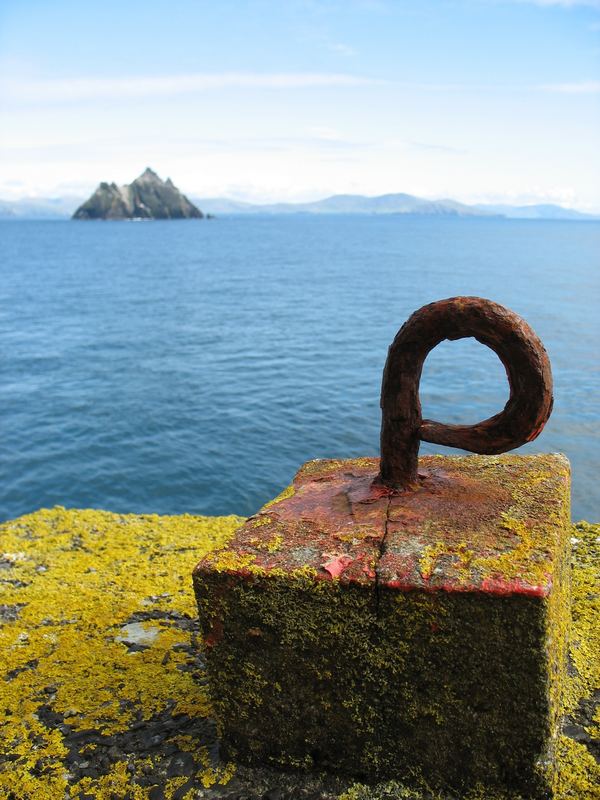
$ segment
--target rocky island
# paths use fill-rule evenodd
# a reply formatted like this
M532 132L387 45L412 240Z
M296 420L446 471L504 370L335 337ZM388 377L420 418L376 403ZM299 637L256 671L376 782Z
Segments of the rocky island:
M90 198L75 211L72 218L78 220L94 220L98 219L111 220L140 219L202 219L204 215L173 183L169 177L164 182L152 169L148 168L129 185L118 186L114 183L102 182Z

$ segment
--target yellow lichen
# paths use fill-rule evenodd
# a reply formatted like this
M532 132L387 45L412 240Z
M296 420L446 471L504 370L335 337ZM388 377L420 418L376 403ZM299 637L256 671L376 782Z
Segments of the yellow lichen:
M197 777L203 787L208 788L216 784L222 785L226 785L233 776L235 772L235 765L231 763L220 764L216 766L212 764L206 748L202 748L199 755L199 760L203 768L202 770L198 772Z
M256 549L266 551L270 553L273 553L278 551L283 543L284 537L277 533L271 540L265 541L257 537L253 537L248 540L250 545Z
M273 539L266 543L265 546L269 553L274 553L280 549L284 540L282 535L276 535Z
M558 743L557 752L558 770L556 778L555 791L557 800L600 800L600 765L584 745L561 735Z
M269 524L273 521L269 515L260 514L255 517L250 519L248 522L251 527L255 528L264 526Z
M575 669L570 672L567 685L566 711L574 710L582 697L590 697L600 686L600 602L600 525L592 525L581 521L573 529L573 547L577 560L577 566L572 577L573 618L570 642L570 657Z
M501 575L504 580L520 579L527 582L534 586L543 586L548 578L548 566L546 561L538 562L535 557L539 548L539 544L535 528L532 529L522 520L511 517L508 513L501 513L500 527L515 534L518 538L518 544L507 552L494 556L474 558L470 564L471 568L476 568L485 576Z
M247 569L253 566L256 558L250 554L239 554L232 550L222 550L217 552L211 560L211 566L217 572L237 571Z
M120 761L111 766L108 773L97 779L83 778L71 787L70 798L76 798L81 795L91 795L96 800L146 800L148 793L140 786L132 783L130 773L126 762Z
M140 718L146 720L166 708L194 717L212 714L204 685L194 680L193 672L180 669L188 664L184 647L190 643L189 634L175 624L174 617L196 617L197 611L191 589L190 571L201 557L222 547L240 522L238 518L165 517L124 515L56 508L27 516L0 526L0 552L7 567L0 571L0 604L12 613L0 630L0 648L4 680L0 680L0 738L11 759L0 766L0 796L18 800L53 800L89 796L99 800L147 800L149 791L136 783L136 777L154 769L154 756L137 756L112 763L100 777L74 779L68 771L66 739L58 726L44 722L43 707L49 708L75 731L95 730L101 734L121 734ZM574 667L566 679L565 711L571 713L600 686L600 527L581 522L572 529L576 562L572 580L574 607L569 653ZM557 748L556 800L600 800L600 767L584 744L561 736ZM199 788L229 782L235 766L211 763L207 750L175 729L169 741L180 750L193 753L201 768L193 776L172 778L162 784L167 798L172 796L192 777L198 789L190 789L183 797L194 798ZM387 798L419 800L436 796L393 782L369 788L356 784L343 795L348 800ZM286 575L288 586L311 587L316 596L333 592L328 582L314 582L316 570L303 566ZM304 639L316 639L324 635L298 604L295 610ZM501 795L483 789L472 792L468 799L501 800ZM132 634L146 645L142 652L131 652L125 643ZM92 741L81 747L81 755L93 761L98 747ZM455 558L468 560L467 548L459 546L452 551ZM598 714L587 732L598 738L600 718ZM429 626L438 623L432 608L424 618ZM521 519L514 533L522 538ZM332 620L331 634L342 622ZM249 676L255 684L261 676Z
M143 720L166 708L192 717L210 715L211 708L205 689L193 680L192 672L177 669L185 664L187 654L175 645L189 643L189 635L174 624L173 616L195 617L197 612L191 588L190 572L201 556L225 543L241 520L235 517L207 518L118 515L97 511L76 511L60 508L40 511L0 526L1 551L20 554L0 574L0 604L18 609L14 619L0 628L0 644L5 680L0 680L0 738L13 759L0 768L0 796L11 796L20 800L55 800L71 790L73 798L83 791L97 798L147 796L120 764L113 765L109 773L97 779L85 778L71 785L64 763L66 752L63 734L39 721L40 707L47 706L66 719L71 729L94 730L103 735L126 731L140 713ZM130 652L124 641L132 617L149 613L156 618L140 622L137 632L148 645L142 652ZM87 746L85 757L93 759L92 745Z
M295 488L293 484L290 484L277 496L263 505L262 510L270 507L288 498L293 496L295 493Z
M419 563L419 570L423 578L427 580L430 578L433 572L438 556L446 554L448 551L448 547L446 543L442 542L438 542L434 544L425 546L421 555Z
M178 789L186 783L188 779L186 776L177 776L167 780L164 793L165 795L165 800L173 800L174 796Z

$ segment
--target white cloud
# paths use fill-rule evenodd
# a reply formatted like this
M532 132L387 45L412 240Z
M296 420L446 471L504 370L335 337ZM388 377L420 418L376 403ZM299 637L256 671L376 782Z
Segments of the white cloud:
M85 100L112 99L153 96L162 96L228 89L267 89L282 90L327 87L354 87L370 85L381 81L361 76L339 73L232 73L205 73L167 76L116 78L112 79L92 78L57 79L33 81L14 81L8 80L0 82L0 94L10 99L31 102L69 102Z
M580 82L566 83L548 84L541 87L543 90L568 94L594 94L600 92L600 81L578 81Z

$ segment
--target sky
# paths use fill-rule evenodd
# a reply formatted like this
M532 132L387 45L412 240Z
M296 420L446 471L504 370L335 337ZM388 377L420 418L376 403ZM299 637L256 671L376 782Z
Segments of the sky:
M191 0L103 0L102 4L65 0L0 0L0 199L88 194L103 180L128 183L149 166L193 197L228 197L256 202L313 200L337 193L378 194L404 192L430 198L450 197L465 202L556 203L600 214L600 0Z

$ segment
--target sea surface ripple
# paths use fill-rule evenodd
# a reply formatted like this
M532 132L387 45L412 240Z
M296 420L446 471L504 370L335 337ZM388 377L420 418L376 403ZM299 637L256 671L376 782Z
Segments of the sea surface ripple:
M573 465L573 517L598 520L600 457L600 365L600 223L414 217L276 216L151 223L0 222L0 396L3 423L0 518L10 518L45 506L96 507L119 512L251 514L287 484L302 461L318 457L347 457L378 454L380 380L388 346L408 314L427 302L459 294L479 295L507 305L530 322L549 350L555 381L555 411L541 437L518 452L563 451ZM441 344L427 359L421 387L424 416L447 422L474 422L500 411L509 395L504 370L494 353L472 340ZM423 443L424 454L443 450Z

